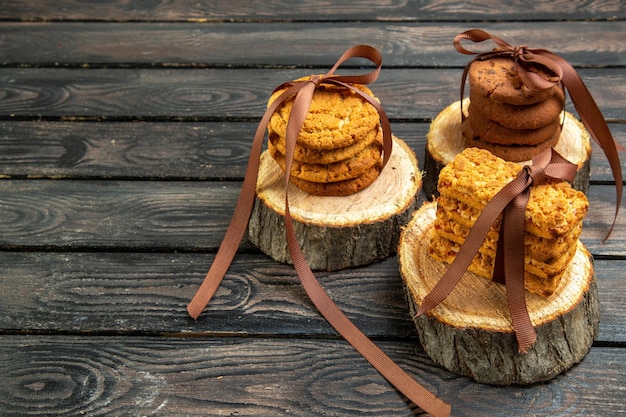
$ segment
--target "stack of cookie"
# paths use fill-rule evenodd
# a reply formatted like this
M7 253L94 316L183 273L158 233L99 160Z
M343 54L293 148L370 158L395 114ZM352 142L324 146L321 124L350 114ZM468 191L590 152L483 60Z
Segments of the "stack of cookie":
M535 155L557 143L561 132L561 113L564 107L564 93L558 84L550 88L531 92L522 82L516 71L513 60L509 58L497 57L486 60L473 62L469 70L470 104L467 117L462 126L463 135L468 146L486 149L505 160L517 162L530 160Z
M290 181L299 188L310 194L322 196L346 196L357 192L367 187L378 177L382 167L382 130L378 113L374 107L359 95L344 87L321 84L314 93L309 111L298 137L293 158ZM285 170L286 129L293 104L293 97L282 103L272 116L268 126L268 150L273 159ZM373 97L372 92L365 86L355 84L355 87ZM269 103L273 102L284 90L278 90L271 96Z
M581 233L583 219L588 209L588 203L584 193L574 190L566 181L551 181L532 187L526 210L524 240L525 288L533 293L548 296L554 293L561 277L576 252L578 239ZM439 196L437 202L436 218L429 242L429 254L438 261L450 263L454 260L474 223L486 205L500 189L516 177L520 169L518 164L502 160L488 151L476 148L467 148L441 170L438 182ZM480 276L491 279L494 267L501 217L494 224L468 269Z

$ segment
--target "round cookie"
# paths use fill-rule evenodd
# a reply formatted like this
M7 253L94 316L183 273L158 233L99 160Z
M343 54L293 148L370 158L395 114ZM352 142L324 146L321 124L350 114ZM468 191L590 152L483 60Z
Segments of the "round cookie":
M472 62L468 72L470 90L474 90L480 95L498 102L503 103L517 105L526 105L535 104L545 100L559 92L563 93L561 87L557 84L550 88L536 91L529 90L522 82L515 68L515 63L512 58L500 57L497 57L485 60Z
M298 137L298 143L305 147L317 150L325 150L345 147L353 144L365 136L379 125L380 117L376 109L368 102L356 93L344 87L322 84L314 92L310 108ZM268 127L268 132L285 138L287 122L293 106L293 96L280 105L271 117ZM372 93L367 87L360 85L353 86L373 97ZM280 90L273 93L268 103L273 102L284 90ZM310 78L306 77L297 81Z
M364 172L359 176L355 178L343 181L330 183L320 183L312 182L293 177L289 181L302 190L310 194L318 196L348 196L364 189L374 182L378 177L382 169L382 163L378 162L372 167Z
M382 153L382 144L375 141L350 159L335 162L328 164L315 164L305 163L295 160L292 161L291 176L311 182L322 183L343 181L357 177L373 166L380 160ZM276 149L271 142L268 142L268 150L273 159L277 161L283 171L285 170L285 156Z
M469 114L467 118L472 129L474 136L479 137L481 141L502 145L538 145L548 140L558 131L560 132L561 121L560 117L556 119L551 123L543 127L536 129L512 129L505 127L494 121L488 120L478 112L473 111L473 105L471 102L468 110Z
M340 148L322 151L306 147L296 143L293 159L302 162L317 164L327 164L352 158L375 141L382 143L382 131L378 126L369 132L365 137L350 145ZM286 151L286 142L285 138L274 134L270 134L269 141L280 153L284 155Z
M475 147L484 149L489 151L493 154L505 160L515 162L521 162L530 160L536 155L546 149L555 146L559 139L561 131L555 132L551 138L544 142L537 145L500 145L482 141L474 133L467 119L462 124L462 131L465 141L467 147Z
M473 105L474 111L479 113L485 118L496 122L505 127L513 129L537 129L548 125L558 119L564 107L564 94L556 94L541 102L530 105L515 105L495 102L475 92L470 92L470 101Z

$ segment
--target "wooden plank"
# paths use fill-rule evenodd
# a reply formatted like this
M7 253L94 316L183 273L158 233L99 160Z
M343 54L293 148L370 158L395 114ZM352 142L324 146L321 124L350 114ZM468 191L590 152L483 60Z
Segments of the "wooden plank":
M310 416L340 415L345 416L414 416L423 414L399 394L345 342L337 340L280 339L195 339L37 336L0 336L0 412L4 415L27 415L36 411L41 414L181 415ZM379 342L382 349L418 380L451 404L455 416L506 416L531 414L536 416L619 415L626 412L626 404L620 395L626 387L626 349L593 348L582 363L549 382L525 387L496 387L477 384L439 369L412 342Z
M71 178L196 179L242 179L245 174L250 150L257 124L250 122L165 123L69 122L40 122L0 121L0 177L9 178ZM395 135L402 138L422 156L428 124L394 123L392 127Z
M24 118L37 120L42 118L106 120L114 119L133 120L200 120L231 121L243 118L259 120L265 108L272 89L284 82L312 73L308 70L222 69L191 69L183 71L172 69L88 69L0 68L0 96L5 97L0 103L0 118ZM381 101L391 119L404 121L413 120L422 121L432 119L445 107L458 99L462 73L461 69L386 69L371 87L374 93ZM626 72L621 68L581 69L580 73L603 113L609 121L626 121Z
M131 123L36 122L0 121L0 177L12 178L112 178L197 179L242 179L247 165L250 150L257 123L227 123L223 122L191 123Z
M626 15L623 5L620 1L581 0L573 1L509 2L500 0L480 1L420 1L414 0L404 1L355 3L348 0L339 0L331 2L311 2L253 1L240 0L201 2L186 0L148 2L142 1L116 1L101 3L88 3L72 0L56 1L52 4L43 0L4 0L0 9L0 19L39 20L162 21L239 21L260 20L265 21L288 20L320 20L341 21L347 19L363 20L440 21L459 20L522 20L623 19Z
M186 313L186 306L199 286L213 260L213 255L187 254L95 253L42 253L0 252L3 267L0 273L5 290L1 296L0 328L39 332L59 332L175 334L301 335L337 335L315 309L302 289L292 266L279 263L259 254L239 254L210 306L196 322ZM316 273L329 293L354 322L372 337L389 336L415 339L416 333L408 315L395 257L357 270Z
M291 266L275 263L245 241L209 309L195 322L187 316L184 308L200 283L223 236L238 195L252 135L272 89L281 82L327 69L349 44L371 43L383 52L385 68L373 89L393 119L396 134L406 139L422 159L427 123L458 96L461 68L468 58L453 51L452 36L476 25L512 41L559 51L579 68L621 144L626 145L626 45L624 41L626 10L622 1L567 0L533 2L413 0L371 3L321 2L201 2L185 0L96 2L0 0L0 358L0 415L229 415L270 416L297 415L421 415L325 323L308 301ZM614 194L607 163L594 144L590 215L586 219L583 240L594 255L600 293L601 325L595 345L583 362L551 382L525 387L495 388L474 383L436 368L420 348L406 308L395 257L363 268L317 274L339 306L398 363L453 405L454 416L551 415L625 415L626 328L623 308L626 217L622 215L609 243L599 243L612 219ZM360 70L353 62L345 72Z
M61 253L39 252L0 252L0 280L3 290L0 294L0 330L32 333L138 334L201 335L305 336L320 335L332 338L337 334L316 311L302 289L292 266L278 263L258 254L238 254L213 301L197 321L190 320L185 309L214 259L214 255L167 253ZM416 340L417 334L408 313L396 258L391 256L385 261L354 269L332 272L315 272L318 278L333 299L358 327L371 337L409 339ZM601 322L596 344L626 343L626 312L621 307L621 296L626 290L621 272L626 265L626 261L597 259L595 263L599 292Z
M235 206L241 183L235 182L91 181L11 180L0 182L0 248L16 250L22 248L77 250L95 249L104 250L108 248L142 250L216 250L224 234ZM605 245L600 242L613 218L615 187L597 185L590 188L589 196L592 216L586 216L582 238L594 255L626 256L626 215L618 218L612 238Z
M593 261L598 284L598 297L600 304L600 329L595 341L600 343L612 341L623 345L626 341L626 327L622 324L626 322L626 313L623 308L623 292L613 290L623 285L617 281L624 281L622 271L626 268L626 264L624 260L615 260L597 259Z
M0 182L2 201L0 208L0 225L1 229L0 246L6 248L63 248L72 249L106 247L112 248L119 247L138 249L170 250L175 248L183 250L215 250L221 241L232 214L242 184L229 182L220 183L212 182L140 182L19 180Z
M600 186L594 185L588 190L587 197L589 201L589 211L583 222L583 233L581 236L581 240L594 255L615 256L623 256L625 253L618 249L617 246L625 247L626 243L621 236L626 236L626 228L622 227L620 218L624 218L623 204L613 232L609 241L603 244L602 240L606 235L613 220L615 209L616 190L614 186Z
M257 125L253 122L158 123L142 122L130 123L120 122L58 122L0 121L0 178L58 178L161 179L175 180L180 179L242 179L247 165L250 148ZM419 164L423 167L425 138L429 127L428 122L408 123L396 122L391 124L394 134L409 144L416 154ZM610 168L602 150L592 142L591 181L605 183L612 180ZM614 137L622 146L626 147L626 124L611 122L610 127Z
M369 44L380 50L386 67L403 66L431 67L464 66L469 58L455 51L452 43L454 36L477 25L453 23L423 23L418 25L401 22L351 22L324 22L312 24L293 22L268 24L264 23L226 24L213 25L182 23L51 23L16 23L8 22L3 24L3 41L0 45L0 61L3 65L64 66L126 66L130 65L159 66L267 66L330 67L350 45ZM561 55L575 66L622 66L626 64L626 44L622 36L626 29L625 21L562 22L522 22L512 25L508 22L480 23L479 27L503 38L513 45L520 44L551 50ZM494 42L470 47L475 50L487 51L494 47Z
M615 182L607 158L606 158L602 149L596 142L592 140L591 175L591 180L594 181L607 183L608 182ZM623 147L626 148L626 125L622 124L609 124L609 128L614 139L618 143ZM623 152L619 153L622 164L622 168L624 171L624 158L626 158Z

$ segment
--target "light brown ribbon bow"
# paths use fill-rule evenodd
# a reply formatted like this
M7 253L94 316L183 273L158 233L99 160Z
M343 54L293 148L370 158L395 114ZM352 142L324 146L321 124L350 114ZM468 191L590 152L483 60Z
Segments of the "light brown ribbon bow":
M394 386L415 404L435 417L447 417L451 410L450 406L435 396L419 384L404 371L351 322L330 298L312 272L297 241L289 209L288 186L295 146L300 131L308 112L315 89L320 85L327 84L342 86L358 94L375 107L380 116L383 133L383 168L391 154L392 142L390 125L387 115L378 101L350 84L369 84L376 80L382 66L382 57L376 49L366 45L358 45L347 50L324 76L313 75L307 80L288 82L277 87L274 91L285 89L268 107L260 122L255 135L241 192L230 224L214 260L200 288L187 307L188 312L193 318L197 319L214 294L232 262L247 226L253 205L263 140L268 123L272 115L284 101L295 96L292 110L287 124L285 160L285 220L287 243L295 269L306 292L318 310L335 329ZM373 71L362 75L344 76L334 75L335 70L346 60L355 57L367 58L378 67Z
M457 51L466 55L479 54L465 66L461 88L461 100L463 99L465 82L471 65L475 60L486 60L497 56L502 57L509 57L514 60L518 75L526 87L532 90L541 90L560 83L566 88L581 120L591 136L603 150L612 170L616 188L616 201L614 218L612 224L603 241L608 239L615 225L621 203L623 183L621 167L618 150L623 151L623 147L615 142L603 116L589 91L575 69L563 58L545 49L529 48L525 46L512 46L500 38L480 29L471 29L456 36L453 42ZM475 42L482 42L490 39L499 47L494 50L480 53L466 49L460 44L463 39ZM533 71L533 67L542 69L542 72Z
M424 299L415 316L420 316L435 307L446 298L460 280L469 266L493 224L502 212L503 216L499 232L498 245L492 279L497 282L504 283L506 287L507 301L520 352L525 352L536 342L536 333L530 320L526 305L524 287L524 227L525 211L532 186L541 184L547 177L572 181L577 169L575 165L566 160L550 147L534 157L530 166L524 166L516 178L503 187L487 204L475 222L453 262L435 286Z

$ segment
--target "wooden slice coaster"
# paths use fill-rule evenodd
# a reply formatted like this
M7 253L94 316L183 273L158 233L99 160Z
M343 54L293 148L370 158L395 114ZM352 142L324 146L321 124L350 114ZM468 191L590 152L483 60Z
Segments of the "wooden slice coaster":
M370 186L352 195L339 197L316 196L309 194L290 184L288 192L291 215L296 233L306 259L313 270L334 270L363 265L385 258L395 253L399 240L400 228L406 224L417 207L422 184L422 179L417 160L413 152L404 141L394 137L393 149L388 163L379 176ZM285 207L284 172L266 151L261 156L256 200L248 226L248 237L254 245L277 261L291 263L285 235L284 219Z
M415 313L424 298L448 268L448 264L436 261L428 255L429 236L435 220L436 203L426 203L418 210L401 235L398 253L400 268L410 310L423 347L434 362L455 373L471 377L478 382L497 385L527 384L550 379L582 360L591 346L599 326L599 306L596 281L591 256L582 243L578 242L578 249L553 295L546 298L526 291L526 300L530 317L537 334L537 342L524 354L519 354L506 300L505 287L469 272L465 274L448 297L429 313L416 318Z
M437 185L439 172L445 165L453 160L455 156L467 147L462 132L460 102L456 101L441 111L431 123L426 142L424 164L424 191L427 197L438 196ZM574 188L587 194L589 183L591 151L590 135L582 124L569 112L564 112L564 121L560 137L554 149L565 158L578 166L578 171L573 183ZM469 104L469 97L462 101L463 110L466 115ZM531 161L520 162L520 165L530 164Z

